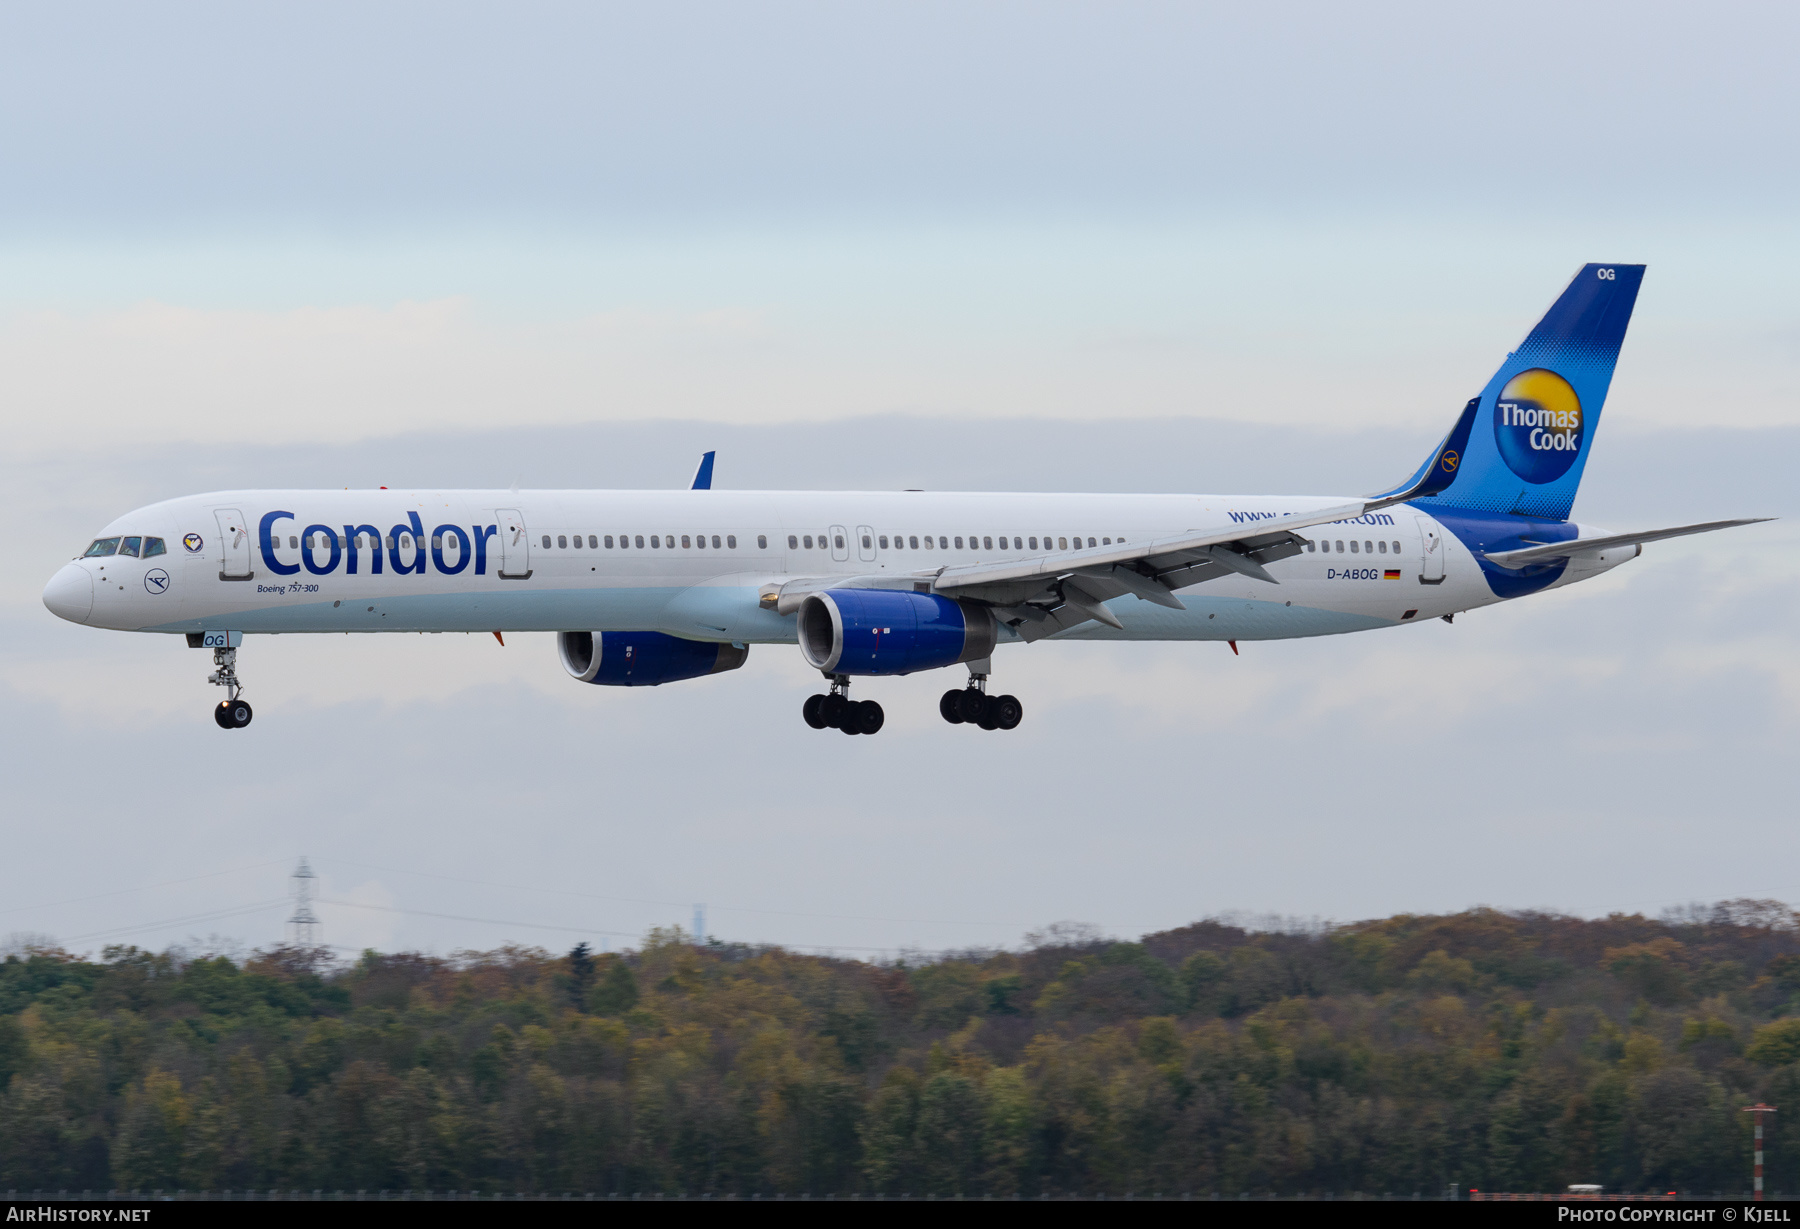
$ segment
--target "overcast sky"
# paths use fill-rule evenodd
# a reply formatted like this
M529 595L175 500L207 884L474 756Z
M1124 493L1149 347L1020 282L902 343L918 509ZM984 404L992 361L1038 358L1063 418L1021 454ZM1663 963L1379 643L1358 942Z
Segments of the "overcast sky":
M73 5L0 9L0 407L21 564L0 585L0 720L8 798L0 930L50 934L79 949L219 934L253 945L279 937L287 870L305 852L322 875L327 940L348 947L621 944L703 902L718 936L872 951L1007 942L1065 917L1127 935L1229 910L1342 919L1483 903L1595 913L1744 894L1800 896L1790 772L1800 708L1800 533L1788 522L1657 547L1600 581L1425 628L1246 647L1032 645L999 663L1028 717L1010 736L944 726L933 703L953 673L862 685L890 714L878 739L817 735L797 715L814 684L793 650L758 648L742 672L642 692L583 687L563 677L547 636L254 639L242 656L257 723L227 737L212 726L204 657L171 640L76 629L42 610L42 581L106 520L142 502L225 485L681 485L701 448L720 448L720 486L1359 492L1404 476L1583 260L1650 264L1576 516L1620 529L1736 515L1800 515L1800 258L1795 9L1774 5L805 5L441 5Z

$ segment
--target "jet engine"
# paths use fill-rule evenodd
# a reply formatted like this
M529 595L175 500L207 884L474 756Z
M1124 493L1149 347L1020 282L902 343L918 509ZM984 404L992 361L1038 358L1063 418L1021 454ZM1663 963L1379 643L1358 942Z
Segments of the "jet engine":
M995 644L997 624L988 608L927 593L868 589L831 589L807 596L798 611L798 639L807 664L827 673L851 675L899 675L988 658Z
M565 670L578 681L609 686L651 686L723 672L743 666L748 649L731 644L688 640L653 631L631 632L562 632L557 635L558 652Z

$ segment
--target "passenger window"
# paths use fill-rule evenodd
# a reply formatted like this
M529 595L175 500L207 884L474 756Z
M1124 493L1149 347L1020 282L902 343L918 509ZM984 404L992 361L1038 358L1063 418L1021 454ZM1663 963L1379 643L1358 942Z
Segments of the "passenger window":
M1096 546L1097 544L1095 539L1090 536L1087 540L1088 547L1092 548Z
M565 535L557 535L557 544L559 548L567 549L567 540Z
M431 540L431 544L434 549L442 550L443 546L443 539L441 535L434 535ZM321 535L321 544L323 544L323 535Z
M1350 553L1358 553L1358 544L1355 540L1351 540L1350 545Z
M1374 553L1374 546L1372 542L1366 541L1362 544L1366 553Z
M1392 549L1394 553L1401 553L1402 549L1401 541L1394 541L1392 544Z
M691 549L689 535L681 535L680 540L681 546L685 549ZM674 538L671 535L671 545L673 545Z
M889 541L887 535L880 535L878 538L878 542L879 548L884 550L889 548Z
M960 536L956 536L954 539L954 548L960 550L964 548L964 539Z
M984 537L983 541L984 543L983 549L993 549L992 537Z
M842 535L836 535L834 541L836 549L844 549L844 539Z
M914 549L918 549L918 538L915 536L909 536L909 548Z
M1311 541L1304 543L1304 550L1310 553L1315 550L1315 544Z
M634 547L637 549L645 549L645 540L643 535L636 535L634 539Z
M1387 541L1383 541L1379 543L1379 549L1380 553L1387 553Z
M1341 540L1337 540L1335 550L1336 548L1337 553L1343 553L1345 550L1345 543Z
M1034 536L1028 537L1028 545L1030 549L1035 551L1038 546L1038 539Z
M813 548L813 540L811 535L804 535L803 540L804 548L809 550Z
M612 535L605 535L602 540L605 548L609 550L614 549L614 539Z
M142 557L147 558L166 554L164 539L155 537L149 537L144 540Z
M651 535L650 540L650 545L652 549L660 549L660 535Z
M1109 537L1102 537L1102 545L1111 545L1113 540Z
M1068 548L1066 538L1058 538L1058 549L1065 550Z
M719 535L712 535L711 544L714 549L719 549L721 544ZM730 538L730 545L735 549L735 538Z

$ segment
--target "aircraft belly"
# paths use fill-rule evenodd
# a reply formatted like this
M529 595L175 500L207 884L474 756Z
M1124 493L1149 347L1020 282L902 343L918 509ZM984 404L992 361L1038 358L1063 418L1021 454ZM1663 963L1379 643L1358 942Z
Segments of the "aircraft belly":
M475 594L365 594L358 597L300 601L256 608L238 608L197 615L143 630L170 632L229 629L253 633L430 632L664 630L682 636L765 642L792 642L793 621L759 609L756 589L724 588L701 590L709 599L704 603L682 602L684 594L695 592L682 586L645 586L628 588L492 591Z

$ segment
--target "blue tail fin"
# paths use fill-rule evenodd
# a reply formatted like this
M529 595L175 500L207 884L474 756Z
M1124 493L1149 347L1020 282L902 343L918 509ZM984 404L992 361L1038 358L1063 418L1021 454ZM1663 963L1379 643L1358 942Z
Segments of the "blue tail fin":
M1586 264L1516 351L1509 356L1472 406L1476 414L1453 479L1429 498L1451 507L1565 520L1570 512L1644 272L1644 265ZM1443 459L1436 452L1426 465Z

